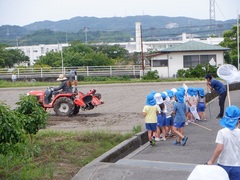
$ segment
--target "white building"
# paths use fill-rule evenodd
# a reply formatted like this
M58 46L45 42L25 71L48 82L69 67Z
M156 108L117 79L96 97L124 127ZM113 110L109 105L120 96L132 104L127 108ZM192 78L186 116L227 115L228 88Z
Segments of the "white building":
M63 44L46 44L48 45L43 44L37 45L27 46L9 47L5 49L19 49L23 51L25 55L29 57L30 61L30 63L29 61L30 66L34 65L36 61L41 57L39 56L43 56L45 55L49 52L55 52L62 51L63 48L69 46L68 42Z
M205 65L203 64L211 63L211 65L220 66L224 64L224 51L227 51L231 49L223 47L222 47L218 45L213 45L195 41L190 41L168 48L161 50L157 53L147 56L151 58L151 70L157 70L158 72L159 77L175 77L178 70L180 69L184 69L193 68L199 64Z

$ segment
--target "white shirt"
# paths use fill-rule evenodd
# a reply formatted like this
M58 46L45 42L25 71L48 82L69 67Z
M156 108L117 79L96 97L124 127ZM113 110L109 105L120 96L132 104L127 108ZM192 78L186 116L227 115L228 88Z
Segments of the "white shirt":
M231 130L227 128L222 128L224 129L219 130L215 142L219 144L223 144L223 149L219 156L217 163L222 165L229 166L240 166L240 129L236 128L238 129Z

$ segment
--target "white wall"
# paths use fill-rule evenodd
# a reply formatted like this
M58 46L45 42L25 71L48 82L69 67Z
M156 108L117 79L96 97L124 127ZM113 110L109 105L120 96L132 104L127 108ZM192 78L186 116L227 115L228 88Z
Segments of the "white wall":
M172 53L159 55L151 59L152 61L157 60L163 60L168 59L168 67L151 67L151 70L157 70L160 77L166 77L164 78L170 77L170 78L177 74L177 71L180 69L186 69L188 68L183 68L183 56L186 55L201 55L212 54L216 55L217 62L216 63L217 66L220 66L224 64L224 56L223 51L209 51L203 52L199 51L201 52L174 52Z
M49 44L45 45L45 44L36 45L28 46L10 47L6 48L7 49L19 49L23 51L25 55L29 57L30 61L30 66L34 65L36 60L38 60L40 56L44 56L47 53L51 51L55 52L60 51L62 51L63 48L69 46L69 44L65 43L63 44Z

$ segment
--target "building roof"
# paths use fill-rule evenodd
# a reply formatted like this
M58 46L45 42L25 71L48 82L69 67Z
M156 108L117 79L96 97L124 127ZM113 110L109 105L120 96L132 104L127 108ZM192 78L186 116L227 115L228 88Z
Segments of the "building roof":
M194 41L188 41L188 42L178 45L168 48L158 51L161 52L184 52L188 51L186 52L193 51L226 51L231 49L229 48L222 47L218 45L212 45L200 42Z

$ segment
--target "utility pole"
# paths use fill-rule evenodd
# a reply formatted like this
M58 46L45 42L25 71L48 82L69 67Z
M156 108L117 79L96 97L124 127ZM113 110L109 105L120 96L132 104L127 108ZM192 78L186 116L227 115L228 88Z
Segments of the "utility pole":
M214 33L212 34L216 34L215 31L215 26L216 28L215 23L215 0L209 0L210 4L209 14L210 26L210 30Z
M140 25L141 39L141 55L142 61L142 65L143 77L144 75L145 66L144 59L143 46L142 33L142 25Z
M66 43L68 43L67 30L66 32Z
M83 30L85 33L85 43L87 44L88 43L87 36L88 28L86 27L85 26Z
M19 42L19 37L16 37L16 42L17 48L18 50Z
M240 15L237 13L238 14L237 19L237 43L238 57L238 71L240 67L239 66L239 17Z
M60 50L60 45L58 41L57 40L58 44L58 53L60 51L61 58L62 62L62 74L64 74L64 63L63 56L63 52L62 52L63 50L62 45Z

